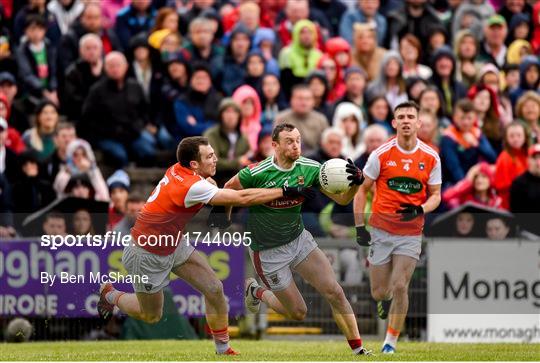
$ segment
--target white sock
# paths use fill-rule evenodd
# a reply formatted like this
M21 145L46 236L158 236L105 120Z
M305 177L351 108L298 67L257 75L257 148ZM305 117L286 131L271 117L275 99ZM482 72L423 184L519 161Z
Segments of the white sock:
M215 341L216 351L219 354L224 354L229 348L229 342L225 342Z
M383 345L383 346L387 344L394 348L396 347L399 335L400 334L396 335L392 334L389 332L387 332L386 335Z

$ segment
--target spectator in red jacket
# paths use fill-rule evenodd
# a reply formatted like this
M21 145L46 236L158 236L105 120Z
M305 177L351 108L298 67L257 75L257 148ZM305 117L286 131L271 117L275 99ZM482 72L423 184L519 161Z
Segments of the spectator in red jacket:
M470 168L465 178L453 186L449 188L443 193L442 198L443 202L447 203L450 208L454 208L467 202L473 202L485 206L496 208L500 208L502 204L502 200L497 194L494 185L494 174L492 166L484 162L482 162Z
M510 205L510 188L515 178L524 173L527 169L527 154L530 143L530 139L526 128L523 123L515 121L511 123L505 128L503 141L504 149L499 156L496 162L495 179L495 187L502 200L502 208L509 209Z

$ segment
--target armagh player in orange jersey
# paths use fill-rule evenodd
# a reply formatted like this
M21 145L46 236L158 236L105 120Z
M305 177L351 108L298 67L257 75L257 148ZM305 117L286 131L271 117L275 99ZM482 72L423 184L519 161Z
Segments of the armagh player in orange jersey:
M309 189L300 186L265 189L252 188L243 190L219 189L211 178L216 172L217 157L205 137L189 137L183 139L178 146L177 155L178 162L169 168L148 199L140 213L131 232L132 243L124 248L122 261L129 275L145 277L147 281L133 283L135 293L127 293L117 290L109 283L101 284L98 311L102 318L107 319L111 317L115 306L128 315L149 323L155 323L161 320L163 305L163 290L169 283L169 273L173 273L188 283L204 295L207 321L213 335L217 354L237 355L229 346L228 325L228 308L221 282L204 258L185 240L177 241L185 226L200 209L206 204L218 206L231 206L235 205L248 206L264 203L283 197L295 197L309 195Z
M391 139L371 153L363 171L365 180L354 198L354 209L358 243L363 246L370 246L369 255L371 292L373 297L378 303L379 316L384 319L389 315L389 319L386 337L382 349L382 353L394 353L399 333L403 326L408 308L408 286L421 252L421 243L424 220L423 215L436 209L441 199L441 164L438 154L431 148L417 138L417 132L421 125L421 121L418 116L419 108L415 102L404 102L395 107L392 125L397 131L397 137ZM367 192L375 183L375 192L369 224L371 228L369 233L364 224L364 210Z

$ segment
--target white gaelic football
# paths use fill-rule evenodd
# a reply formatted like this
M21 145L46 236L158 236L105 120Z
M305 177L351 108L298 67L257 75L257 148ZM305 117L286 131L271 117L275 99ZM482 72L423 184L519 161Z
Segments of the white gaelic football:
M347 191L350 188L349 185L351 181L347 179L349 175L346 170L347 161L338 158L334 158L325 162L321 167L319 173L319 181L322 188L327 192L333 194L340 194Z

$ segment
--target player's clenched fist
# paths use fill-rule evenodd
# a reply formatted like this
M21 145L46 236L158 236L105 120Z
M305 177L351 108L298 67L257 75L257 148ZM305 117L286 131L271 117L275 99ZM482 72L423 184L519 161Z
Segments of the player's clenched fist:
M285 184L282 188L284 197L297 197L301 196L307 199L311 199L315 197L315 191L314 189L310 187L298 186L287 186Z
M356 242L361 246L369 246L371 241L371 236L364 225L362 226L356 226Z
M401 204L402 209L401 209L396 212L402 214L401 221L410 221L424 214L423 206L419 206L411 204Z
M348 164L346 166L346 172L350 175L346 178L351 181L349 185L350 186L357 185L361 185L365 179L363 174L360 168L359 169L349 157L347 160Z

